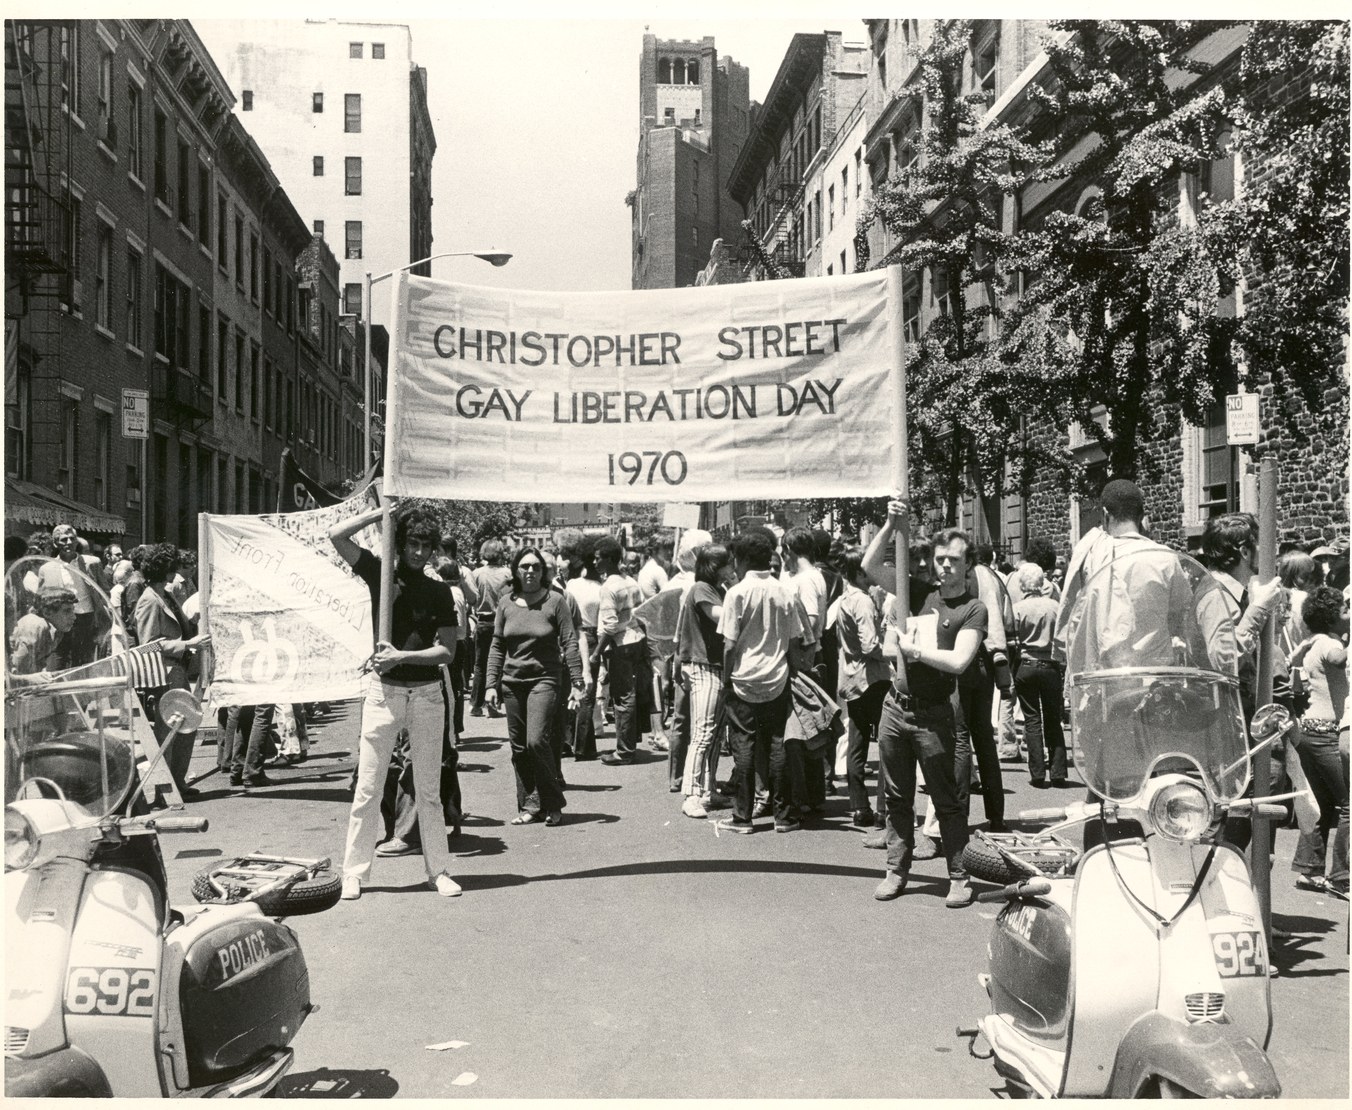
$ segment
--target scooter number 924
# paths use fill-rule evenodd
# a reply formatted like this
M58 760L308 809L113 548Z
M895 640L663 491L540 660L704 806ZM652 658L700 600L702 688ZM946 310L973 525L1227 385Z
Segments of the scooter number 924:
M152 969L145 969L76 967L71 969L65 999L65 1011L74 1014L98 1014L138 1017L154 1017L155 973Z
M1217 932L1212 936L1213 950L1219 976L1225 978L1266 976L1267 970L1262 940L1258 932Z

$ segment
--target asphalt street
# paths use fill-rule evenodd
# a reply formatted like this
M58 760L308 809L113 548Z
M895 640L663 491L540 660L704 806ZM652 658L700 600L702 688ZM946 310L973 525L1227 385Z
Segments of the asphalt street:
M870 896L882 873L883 853L863 848L843 795L834 796L819 826L788 835L716 836L711 822L686 818L667 787L666 756L646 751L641 764L625 767L565 761L568 805L562 827L512 826L514 791L504 720L468 717L460 752L467 822L450 843L462 898L444 899L426 888L422 857L378 858L364 897L313 916L291 918L308 960L316 1011L295 1040L296 1064L279 1093L288 1097L981 1098L1005 1093L989 1061L976 1058L954 1031L982 1016L986 996L977 983L997 906L946 909L943 861L917 863L905 896L883 904ZM277 785L238 795L218 773L203 778L189 811L211 819L208 833L162 838L174 902L191 902L191 876L210 862L251 851L341 860L360 707L349 702L313 729L308 762L267 771ZM1296 833L1277 833L1273 891L1275 929L1272 1057L1286 1097L1348 1097L1348 906L1327 896L1295 890L1289 868ZM1005 764L1008 812L1081 798L1083 789L1033 791L1023 764ZM194 775L215 766L215 745L203 742L194 755Z

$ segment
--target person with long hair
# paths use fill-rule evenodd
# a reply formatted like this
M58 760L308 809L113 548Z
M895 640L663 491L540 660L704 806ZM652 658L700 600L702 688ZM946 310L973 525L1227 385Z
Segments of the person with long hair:
M731 556L725 546L708 544L696 549L694 565L694 582L683 599L679 615L676 650L681 664L682 682L688 693L690 740L684 763L682 813L691 818L705 818L710 808L721 808L715 789L719 746L717 734L723 715L723 640L718 630Z
M162 745L168 732L155 716L155 704L168 689L187 689L189 684L187 665L192 650L205 642L207 638L196 634L195 624L185 614L170 588L179 569L179 551L173 544L161 543L151 547L144 556L141 568L146 587L136 600L134 616L138 643L145 646L158 640L166 668L167 684L142 692L146 712L155 722L156 741ZM176 734L164 761L183 797L192 797L197 793L184 785L196 738L195 732Z
M567 704L575 710L585 689L576 632L566 599L550 587L545 559L538 548L524 547L511 559L511 588L498 602L487 666L485 704L492 709L501 701L505 703L513 765L516 775L518 815L510 823L523 825L540 821L552 826L560 824L565 801L550 740L556 710L562 666L565 662L572 682Z

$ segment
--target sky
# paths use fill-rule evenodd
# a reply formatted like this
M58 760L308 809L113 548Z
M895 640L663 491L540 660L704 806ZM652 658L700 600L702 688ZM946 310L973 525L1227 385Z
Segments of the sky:
M496 249L510 251L514 260L499 270L471 257L433 262L433 277L475 284L524 289L594 291L630 288L630 211L623 200L635 184L638 129L638 64L645 27L659 38L696 39L713 34L719 56L729 55L749 68L752 99L765 96L794 33L840 30L847 41L866 42L866 29L858 16L821 23L830 13L790 20L636 19L477 18L401 18L398 4L377 18L405 21L412 27L414 61L427 69L429 105L438 146L433 162L433 251ZM213 54L250 36L248 20L193 19L194 26Z

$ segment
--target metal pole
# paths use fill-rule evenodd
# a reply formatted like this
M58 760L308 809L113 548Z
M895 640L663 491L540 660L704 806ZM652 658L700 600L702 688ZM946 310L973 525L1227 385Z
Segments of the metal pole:
M366 473L371 466L372 450L372 402L373 388L371 363L372 355L371 330L372 296L372 273L366 270L364 277L364 311L362 324L364 340L363 373L364 389L363 454L361 473Z
M391 508L390 469L387 465L383 470L381 503L383 510L382 523L381 586L377 642L390 642L392 623L392 609L395 567L400 553L396 550L394 521ZM393 383L398 370L397 361L402 322L403 289L406 281L406 271L395 271L396 291L390 325L389 360L391 364L388 368L389 380ZM395 424L398 391L392 388L387 399L384 447L387 458L392 446L391 434Z
M1268 454L1260 461L1258 480L1258 581L1269 581L1275 574L1277 539L1276 516L1277 471L1275 458ZM1252 816L1252 836L1250 846L1250 869L1263 920L1269 951L1271 947L1271 832L1268 820L1255 811ZM1255 696L1257 705L1269 704L1273 695L1273 659L1275 648L1274 622L1269 618L1262 631L1258 652ZM1270 756L1264 749L1254 761L1252 776L1254 797L1264 797L1270 792Z
M902 266L895 264L887 267L887 282L890 344L893 358L892 379L894 402L895 436L893 475L897 498L908 507L895 534L896 609L898 629L904 632L909 615L909 483L905 343L902 319L903 291ZM903 659L898 666L899 685L908 689L905 673L905 664Z

